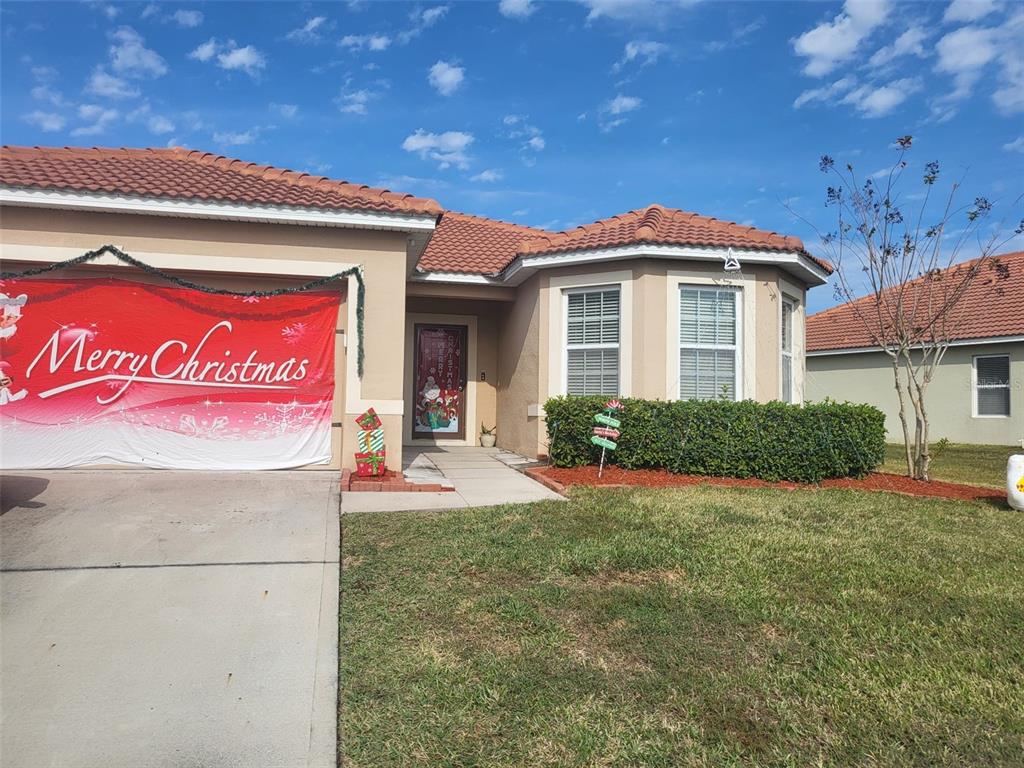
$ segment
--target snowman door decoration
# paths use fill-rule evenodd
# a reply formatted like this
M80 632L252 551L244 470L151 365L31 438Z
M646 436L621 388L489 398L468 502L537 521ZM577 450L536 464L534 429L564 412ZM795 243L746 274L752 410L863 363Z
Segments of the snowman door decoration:
M0 406L23 399L28 394L25 388L16 389L11 363L5 359L12 351L11 341L17 331L17 323L21 319L22 309L27 301L27 295L23 294L13 297L0 292L0 307L2 307L2 317L0 317Z

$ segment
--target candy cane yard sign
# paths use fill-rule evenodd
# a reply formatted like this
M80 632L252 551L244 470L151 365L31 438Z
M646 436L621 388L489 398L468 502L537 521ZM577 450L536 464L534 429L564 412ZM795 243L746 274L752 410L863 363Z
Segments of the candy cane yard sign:
M593 427L593 434L590 440L593 444L602 448L598 477L602 476L606 453L607 449L613 451L618 447L615 441L619 438L621 421L612 415L622 410L623 405L616 399L608 402L603 413L595 414L594 421L601 426Z

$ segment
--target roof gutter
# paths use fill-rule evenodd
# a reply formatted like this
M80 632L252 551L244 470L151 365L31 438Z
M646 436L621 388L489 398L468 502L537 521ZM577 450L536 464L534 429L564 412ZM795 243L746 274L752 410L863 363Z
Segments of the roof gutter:
M1017 336L986 337L953 340L948 342L948 346L953 347L1024 342L1024 335L1015 335ZM836 355L861 354L876 352L882 352L883 348L879 346L868 346L866 347L858 347L812 350L807 350L805 354L809 357L820 357ZM920 349L923 345L915 345L910 349Z
M643 244L616 247L545 254L520 254L504 271L501 276L506 284L519 285L537 269L637 258L653 258L695 261L712 261L724 264L727 258L734 257L742 264L747 263L771 265L781 267L810 286L822 285L828 283L829 273L804 254L796 251L752 250L733 248Z
M368 210L350 210L303 207L247 205L221 202L98 194L12 187L0 187L0 204L28 207L209 219L288 224L308 226L372 229L408 232L431 231L436 227L437 214L413 214L385 213Z

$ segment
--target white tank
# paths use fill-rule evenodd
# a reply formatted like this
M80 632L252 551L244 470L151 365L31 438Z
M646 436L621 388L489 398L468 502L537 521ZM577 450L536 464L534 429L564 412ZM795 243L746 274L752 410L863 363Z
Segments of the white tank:
M1007 496L1009 505L1016 510L1024 511L1024 455L1018 455L1009 456L1007 467Z

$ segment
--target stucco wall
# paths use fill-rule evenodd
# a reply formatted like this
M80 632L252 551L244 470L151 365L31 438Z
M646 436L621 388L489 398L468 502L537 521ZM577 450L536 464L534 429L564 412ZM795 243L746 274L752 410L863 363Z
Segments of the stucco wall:
M194 274L204 262L237 265L237 274L214 271L202 273L202 282L240 289L301 282L311 274L323 274L325 263L339 271L350 265L363 265L367 288L365 374L360 385L357 379L346 393L347 355L340 340L337 346L335 412L332 438L333 468L353 465L355 426L351 418L369 401L377 405L389 437L388 466L401 467L401 422L403 365L402 338L404 330L406 234L395 232L190 219L138 215L63 211L5 206L0 211L0 236L5 264L14 269L28 253L55 260L71 256L60 249L82 252L109 243L145 260L148 253L169 270ZM145 276L131 267L82 267L83 274L99 270L139 281ZM348 329L347 306L339 314L339 329ZM354 328L348 345L355 356Z
M931 439L935 442L943 437L955 442L1000 445L1017 445L1024 436L1024 342L1007 344L989 344L949 348L929 388L925 400L929 411ZM841 355L813 356L807 358L807 394L809 400L820 400L827 396L839 401L848 401L875 405L885 413L888 438L895 443L903 440L898 414L898 405L889 358L882 353L858 353ZM972 360L974 355L992 355L1009 354L1011 382L1011 414L1009 418L972 417Z
M497 443L500 447L530 456L547 452L542 443L541 418L537 415L530 416L531 409L542 403L540 387L541 377L547 373L541 369L541 336L540 275L535 275L520 286L515 301L501 306L498 319Z

